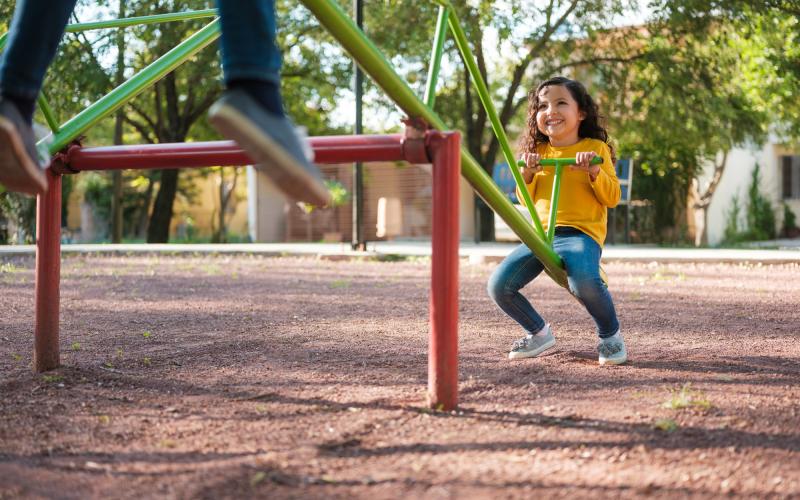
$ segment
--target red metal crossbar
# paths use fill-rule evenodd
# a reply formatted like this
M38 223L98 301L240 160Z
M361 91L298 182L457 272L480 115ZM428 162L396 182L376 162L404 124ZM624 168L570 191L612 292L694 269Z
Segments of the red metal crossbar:
M412 163L433 163L432 275L431 280L428 401L432 408L450 410L457 406L458 382L457 349L459 209L460 151L460 134L456 132L427 131L421 139L410 139L397 135L315 137L310 139L317 163L338 163L406 160ZM57 157L48 173L50 184L48 192L37 199L36 304L34 367L36 371L45 371L59 367L59 297L60 265L61 173L89 170L151 169L246 165L252 162L235 143L227 141L83 148L75 146Z
M81 171L96 170L146 169L183 168L217 166L239 166L252 164L252 159L233 141L200 142L83 148L74 145L60 159L73 170ZM348 135L309 138L309 142L314 150L316 163L329 164L356 162L393 161L404 159L413 163L429 163L427 153L420 141L406 140L400 135L385 135L361 136Z

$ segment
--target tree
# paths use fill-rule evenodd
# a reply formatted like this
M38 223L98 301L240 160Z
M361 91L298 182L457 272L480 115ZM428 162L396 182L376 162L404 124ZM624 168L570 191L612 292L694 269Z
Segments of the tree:
M501 124L515 136L522 125L528 90L549 76L587 66L597 66L612 61L624 61L631 57L625 50L629 45L627 39L621 39L617 45L607 44L598 50L593 44L604 28L611 28L616 16L631 8L634 2L621 0L605 1L588 0L550 1L542 8L527 0L510 0L501 5L489 0L477 0L472 2L458 2L455 8L470 41L480 73L486 82L498 111ZM383 2L368 11L367 32L394 62L402 53L402 70L421 92L423 80L417 77L423 72L429 55L436 5L426 0L409 1L394 0ZM466 147L488 174L492 174L500 146L491 129L489 119L478 99L465 69L460 69L443 82L437 98L436 110L446 122L463 131ZM494 240L493 212L484 204L479 202L480 240ZM392 30L369 30L370 26L380 26L386 18L396 19ZM445 48L451 61L461 60L451 40ZM493 44L492 50L486 50L488 44Z
M205 140L219 137L203 119L209 107L219 97L221 73L218 51L208 47L129 104L130 112L125 114L125 120L145 143L182 142L190 137L195 140ZM283 1L276 6L286 34L280 41L284 48L283 92L287 110L313 133L331 132L330 122L336 90L344 79L341 67L334 63L310 65L309 61L316 58L313 48L320 46L324 37L312 23L308 13L303 14L294 3ZM145 199L141 206L146 211L150 205L150 197L158 185L147 230L147 242L164 242L168 240L174 201L181 185L178 179L186 177L183 189L186 193L195 175L172 169L159 171L148 177ZM128 64L134 69L140 69L176 45L205 21L143 27L136 30L137 39L144 45ZM130 5L134 16L211 7L210 2L172 0L157 2L135 2Z
M756 102L742 90L741 75L745 72L738 49L732 43L736 35L729 26L720 26L708 32L689 33L652 24L643 55L621 71L616 78L619 83L610 90L615 94L609 101L611 127L621 147L620 154L636 158L640 170L635 187L637 195L653 200L656 207L656 227L663 228L658 239L672 241L682 238L681 223L692 183L706 165L713 164L720 152L724 161L717 164L713 182L701 194L697 185L692 209L698 211L695 220L705 221L705 211L722 174L727 152L735 145L750 140L761 141L766 133L767 115L759 110ZM697 225L702 230L704 222Z
M624 105L614 111L615 125L624 153L638 157L642 175L637 174L636 194L656 201L657 226L671 229L661 234L661 239L675 240L685 198L696 223L695 244L704 244L707 210L725 168L728 150L747 142L762 143L769 132L790 140L800 132L795 95L800 91L800 78L780 68L796 65L800 46L797 39L798 18L776 8L756 9L748 2L727 2L724 9L716 2L687 0L675 2L660 2L648 27L647 54L626 70L629 76L622 90L627 106L634 109L633 118ZM701 187L697 176L708 167L714 168L708 184Z
M239 172L238 168L230 168L232 174L229 182L226 178L226 168L219 167L213 170L218 170L217 189L217 200L219 203L219 209L214 211L214 220L212 220L212 232L211 243L227 243L228 239L227 218L231 201L236 201L235 193L238 180Z

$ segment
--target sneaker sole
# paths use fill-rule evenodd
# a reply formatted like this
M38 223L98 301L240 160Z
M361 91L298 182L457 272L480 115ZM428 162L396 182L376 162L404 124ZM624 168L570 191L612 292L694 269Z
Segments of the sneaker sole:
M541 346L535 350L531 351L521 352L509 352L508 359L523 359L527 358L536 357L540 355L547 350L551 348L556 344L556 340L554 338L553 340Z
M7 118L0 117L0 182L8 191L21 192L33 195L37 195L45 193L47 189L47 179L45 174L29 157L15 126Z
M599 363L601 366L610 365L619 365L625 363L627 360L627 355L626 357L616 360L618 359L603 358L599 359Z
M275 168L266 168L262 170L277 184L279 188L298 200L318 206L326 206L330 201L330 194L320 180L313 176L287 153L283 147L261 131L262 130L244 115L231 106L227 105L222 105L212 110L209 116L209 121L224 136L237 142L257 164L264 165L273 164Z

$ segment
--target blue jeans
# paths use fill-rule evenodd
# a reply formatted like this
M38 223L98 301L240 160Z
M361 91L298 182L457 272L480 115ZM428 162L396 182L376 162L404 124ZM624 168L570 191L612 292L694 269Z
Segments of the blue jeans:
M18 0L9 32L6 49L0 57L0 91L5 94L26 99L35 99L39 94L47 68L53 59L76 0ZM218 0L222 31L221 38L222 62L226 83L236 79L252 79L279 82L281 56L275 41L276 26L275 21L274 0Z
M564 260L570 290L585 307L596 323L598 336L603 339L613 335L620 329L611 295L600 277L599 266L602 250L599 244L586 234L576 229L567 227L556 227L552 249ZM487 291L497 305L529 333L537 333L545 326L545 322L527 299L519 291L545 270L543 265L524 243L511 252L494 271L488 282Z

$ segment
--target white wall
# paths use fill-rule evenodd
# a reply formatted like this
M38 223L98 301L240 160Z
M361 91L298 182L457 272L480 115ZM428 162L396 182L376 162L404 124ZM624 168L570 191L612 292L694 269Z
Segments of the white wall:
M738 196L740 209L740 227L741 229L746 211L747 191L750 185L752 172L757 162L760 166L761 192L772 201L779 223L783 214L781 194L779 154L783 154L775 144L768 143L762 146L754 145L734 149L729 154L724 172L709 207L707 228L709 245L718 245L722 240L728 216L731 209L734 196ZM713 173L713 166L708 166L700 179L700 188L701 194L706 189Z
M253 166L247 166L248 201L248 218L250 239L254 242L281 242L285 239L286 214L284 213L286 198L281 190L277 188L268 176L258 171Z
M274 242L283 241L285 234L286 216L284 209L286 199L282 193L267 176L257 171L252 167L247 167L249 234L253 242ZM472 241L475 236L474 205L474 192L470 184L462 176L460 183L459 217L460 233L460 240L465 241Z

